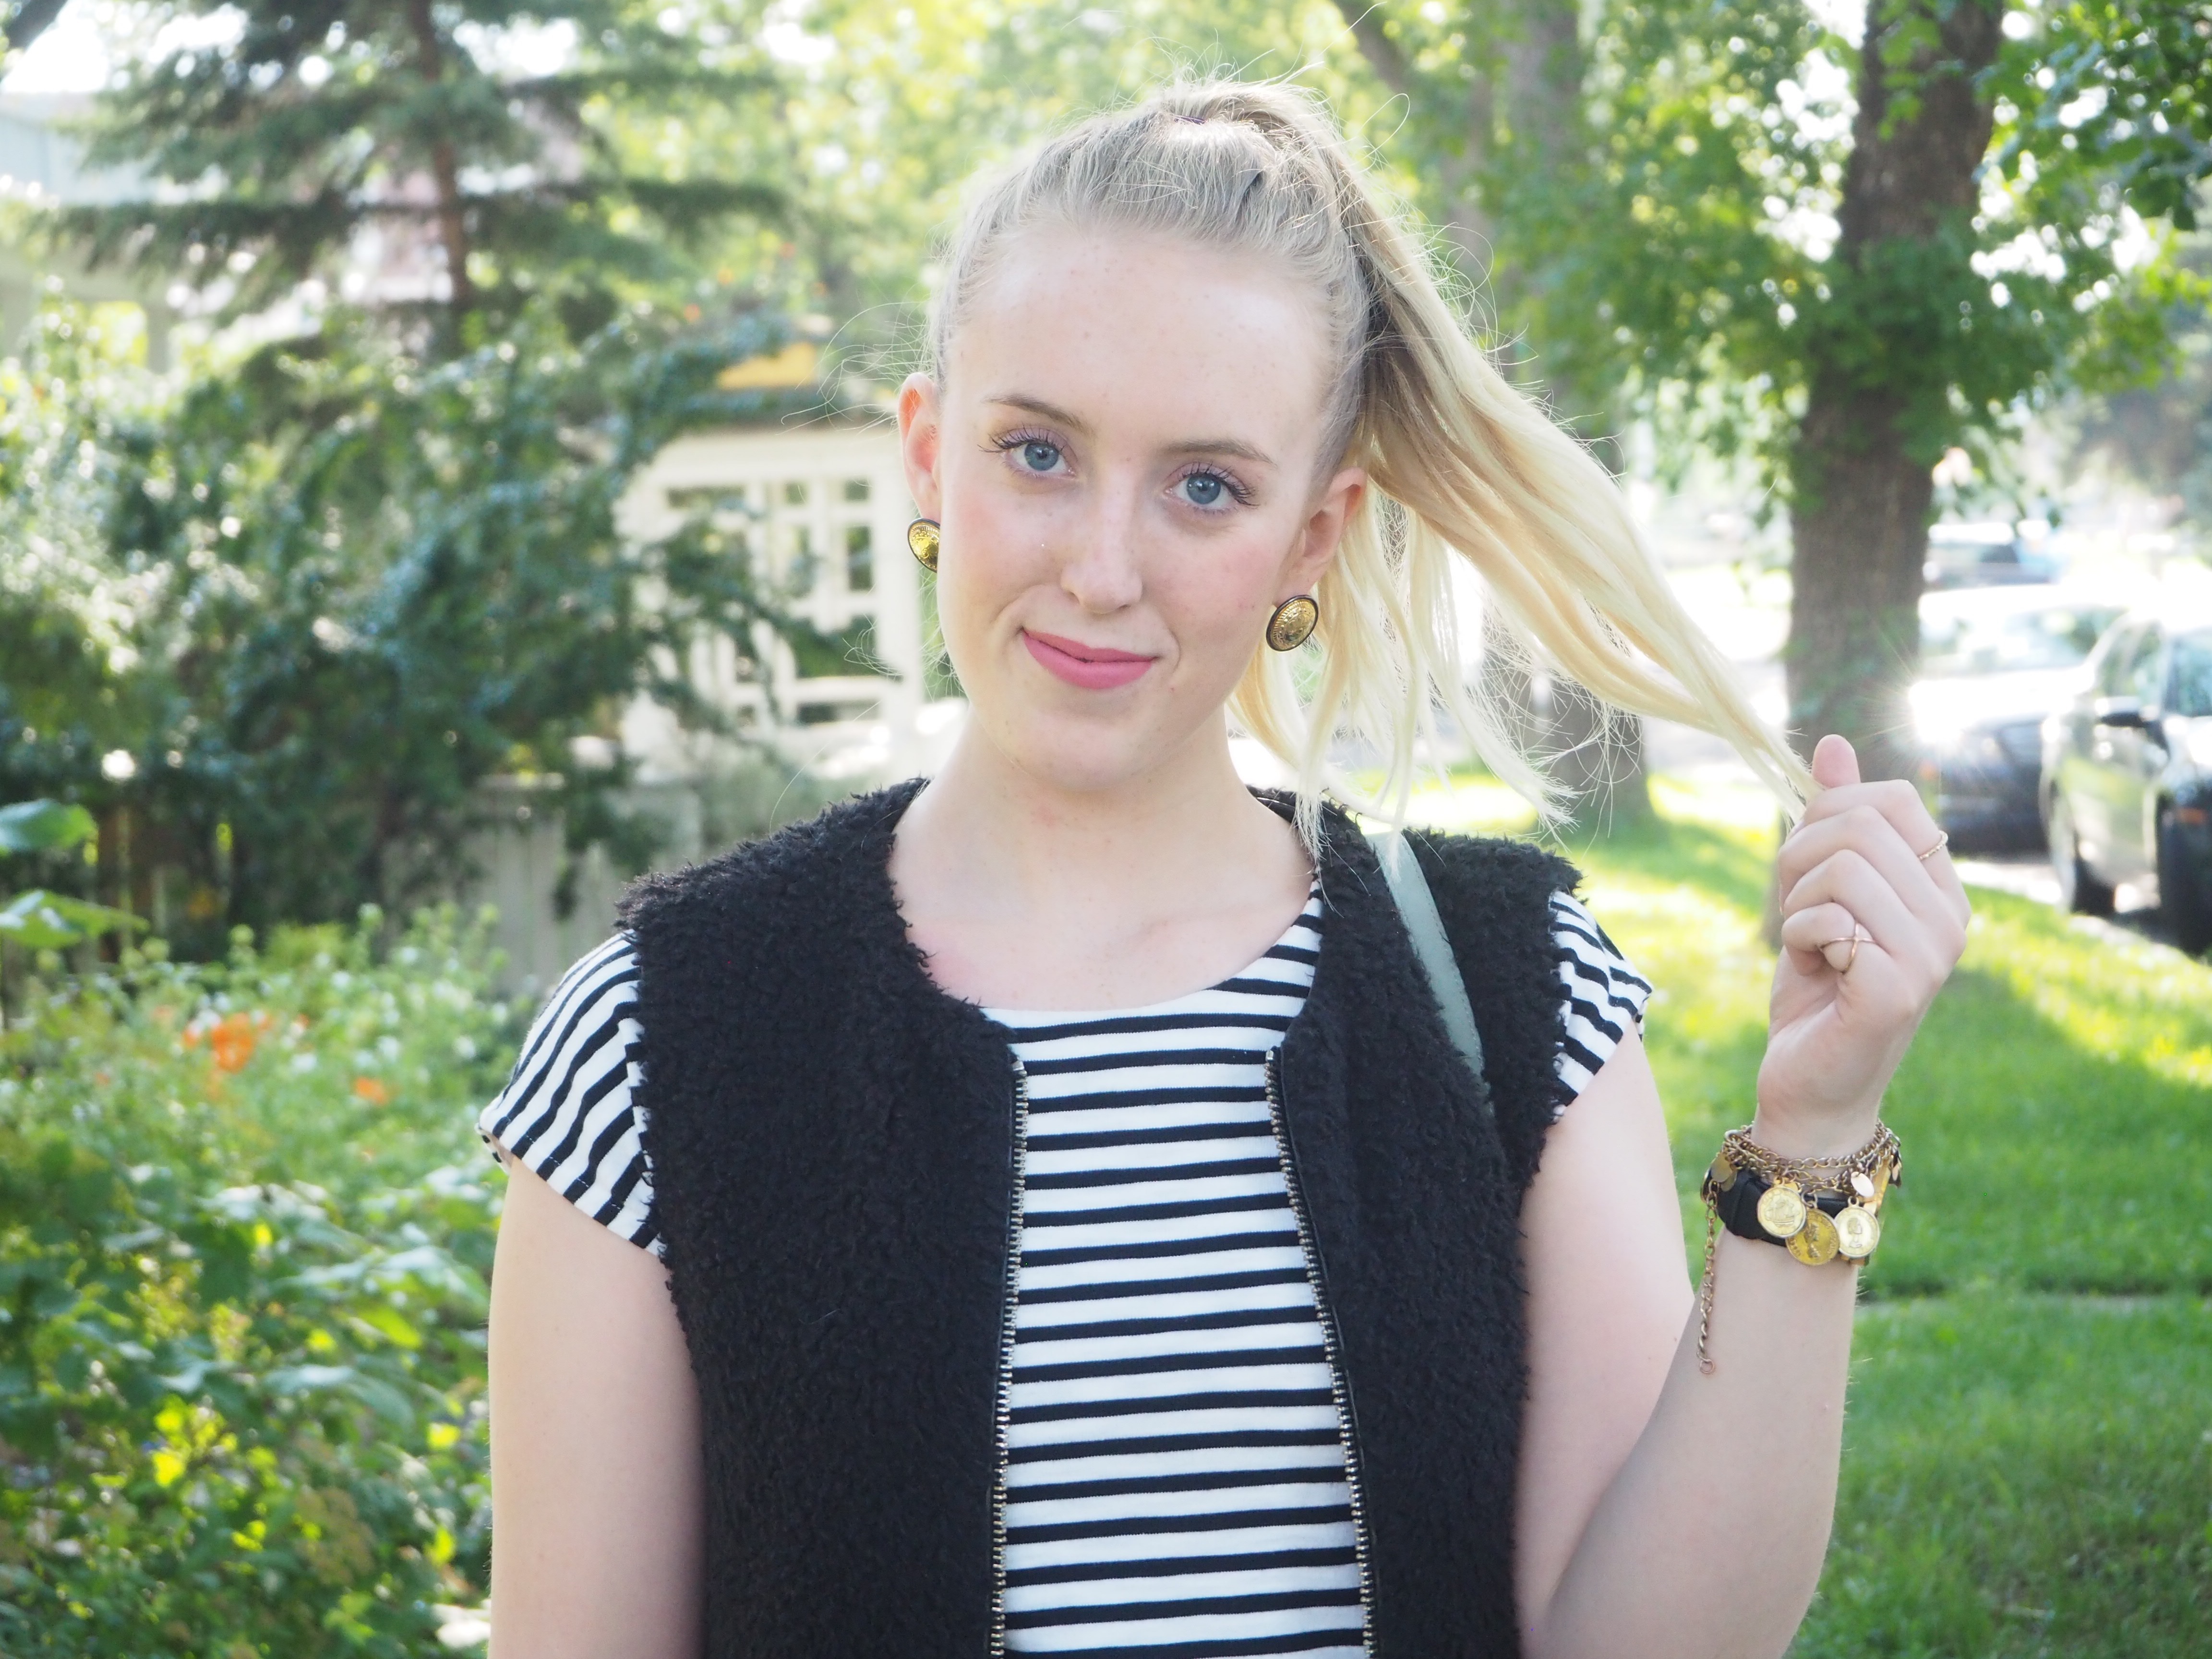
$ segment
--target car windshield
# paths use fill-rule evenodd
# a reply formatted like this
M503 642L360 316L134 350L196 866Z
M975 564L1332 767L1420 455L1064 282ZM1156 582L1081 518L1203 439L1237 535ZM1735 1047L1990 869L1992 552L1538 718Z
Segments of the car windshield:
M2065 669L2082 663L2104 630L2119 614L2116 607L2055 605L1996 614L1954 613L1925 618L1923 623L1923 673L1930 678L1974 676L2021 671Z
M2212 717L2212 629L2179 636L2174 641L2172 662L2172 714L2185 717Z

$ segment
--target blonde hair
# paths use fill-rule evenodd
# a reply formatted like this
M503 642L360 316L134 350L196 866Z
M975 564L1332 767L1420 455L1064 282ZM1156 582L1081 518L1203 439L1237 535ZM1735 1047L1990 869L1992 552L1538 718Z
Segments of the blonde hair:
M1462 556L1479 572L1507 637L1614 709L1687 723L1723 736L1787 805L1802 799L1809 781L1801 762L1754 714L1726 661L1684 611L1642 541L1613 478L1575 438L1505 379L1469 336L1405 221L1368 183L1319 99L1281 84L1177 85L1132 108L1089 118L1058 135L974 198L953 241L930 319L929 351L941 384L950 342L1010 240L1037 226L1117 228L1273 260L1319 296L1334 366L1321 462L1364 466L1370 487L1319 586L1318 666L1302 693L1291 658L1259 645L1229 707L1233 720L1297 770L1300 827L1312 839L1324 786L1389 821L1402 822L1423 744L1435 749L1438 711L1448 712L1484 763L1544 811L1552 810L1550 787L1490 708L1466 685L1456 634L1449 561ZM1373 747L1386 760L1382 788L1364 794L1328 776L1328 754L1340 738Z

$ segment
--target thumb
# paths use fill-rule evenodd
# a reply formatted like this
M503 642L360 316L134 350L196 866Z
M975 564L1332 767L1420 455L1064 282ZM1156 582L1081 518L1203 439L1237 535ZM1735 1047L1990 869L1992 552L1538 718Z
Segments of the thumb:
M1811 769L1814 781L1824 790L1855 784L1861 781L1857 759L1852 745L1841 735L1832 733L1820 739L1812 758Z

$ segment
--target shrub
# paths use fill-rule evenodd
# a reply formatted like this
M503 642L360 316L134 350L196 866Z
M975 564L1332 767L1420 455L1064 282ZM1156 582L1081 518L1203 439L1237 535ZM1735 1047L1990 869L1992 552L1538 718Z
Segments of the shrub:
M514 1012L487 994L482 936L445 913L424 917L389 951L374 944L381 921L279 933L264 954L241 933L227 963L188 967L133 951L115 971L33 994L0 1043L0 1653L196 1656L420 1654L437 1626L435 1604L480 1599L488 1518L483 1323L496 1204L490 1164L469 1129L474 1105L497 1086Z

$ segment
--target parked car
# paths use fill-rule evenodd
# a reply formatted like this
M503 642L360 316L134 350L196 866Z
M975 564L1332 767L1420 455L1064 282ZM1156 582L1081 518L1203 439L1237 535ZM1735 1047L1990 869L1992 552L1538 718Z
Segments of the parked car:
M2036 848L2044 839L2038 787L2042 775L2044 720L2068 702L2086 659L2121 607L2095 596L2067 588L2043 586L1977 588L1925 595L1921 602L1922 676L1910 695L1920 752L1920 784L1933 816L1963 846Z
M1993 585L2044 584L2055 580L2060 573L2057 562L2031 547L2010 522L1939 524L1929 528L1923 574L1927 588L1936 591Z
M2193 954L2212 948L2212 605L2172 614L2132 614L2112 627L2098 644L2080 692L2045 725L2043 784L2048 841L2063 898L2075 911L2108 915L2121 883L2152 888L2179 944Z

